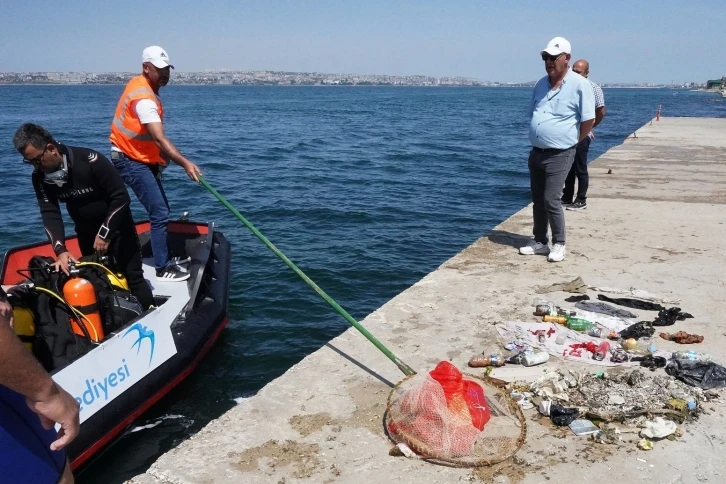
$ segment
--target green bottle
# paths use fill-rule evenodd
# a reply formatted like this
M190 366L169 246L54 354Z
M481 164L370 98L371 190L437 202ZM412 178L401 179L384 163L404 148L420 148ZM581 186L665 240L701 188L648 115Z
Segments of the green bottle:
M566 326L570 329L575 331L582 332L586 331L594 326L594 324L582 318L578 318L570 317L567 321Z

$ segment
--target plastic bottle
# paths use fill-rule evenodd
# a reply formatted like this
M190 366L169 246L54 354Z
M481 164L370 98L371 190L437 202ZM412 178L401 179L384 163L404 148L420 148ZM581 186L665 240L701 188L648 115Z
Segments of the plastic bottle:
M672 354L672 359L681 359L693 361L711 361L712 357L708 354L692 351L677 351Z
M535 298L532 304L535 308L535 315L542 316L556 313L556 308L553 302L545 299L539 298Z
M542 318L544 322L552 322L565 325L569 319L565 316L555 315L546 315Z
M588 335L593 337L600 338L603 336L603 332L601 328L597 327L591 327L587 332Z
M652 338L648 337L641 337L637 342L637 348L641 354L652 354L656 352L656 347L654 342Z
M476 355L470 358L468 365L471 367L485 367L492 366L499 367L503 366L505 362L503 356L499 354L493 354L489 355Z
M593 323L583 319L579 318L569 318L566 323L567 327L572 330L581 332L586 331L593 327Z
M534 366L540 364L544 363L549 360L549 354L546 352L542 352L534 353L535 352L526 354L522 357L522 365L526 367Z
M608 354L610 347L609 341L604 341L600 343L597 349L593 355L593 359L598 361L602 361Z

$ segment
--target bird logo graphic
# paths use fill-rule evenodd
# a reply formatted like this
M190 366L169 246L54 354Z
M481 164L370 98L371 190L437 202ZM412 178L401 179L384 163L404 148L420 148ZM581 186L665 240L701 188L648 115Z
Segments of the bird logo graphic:
M147 338L150 342L150 348L149 367L153 357L155 341L154 334L153 330L150 330L146 327L140 323L134 323L126 332L123 337L125 338L129 333L136 331L137 337L136 341L132 344L131 348L137 345L137 355L139 354L143 341Z

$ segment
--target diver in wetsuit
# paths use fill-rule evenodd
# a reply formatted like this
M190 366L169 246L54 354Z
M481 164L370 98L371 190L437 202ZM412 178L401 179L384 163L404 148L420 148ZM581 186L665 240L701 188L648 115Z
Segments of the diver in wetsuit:
M72 484L74 481L64 447L79 434L79 404L75 399L52 380L50 376L16 336L11 326L12 310L4 291L0 287L0 482L51 484ZM54 429L54 423L60 423L60 432Z
M69 261L76 261L65 246L65 234L59 201L65 202L68 213L74 222L80 250L83 255L110 254L115 258L117 269L125 274L131 292L146 310L153 302L152 292L143 274L140 244L130 209L130 199L123 180L109 160L98 152L85 148L66 146L55 141L49 132L40 126L26 122L18 129L13 139L14 146L24 157L23 161L33 166L32 182L39 205L44 227L57 257L56 267L69 274Z

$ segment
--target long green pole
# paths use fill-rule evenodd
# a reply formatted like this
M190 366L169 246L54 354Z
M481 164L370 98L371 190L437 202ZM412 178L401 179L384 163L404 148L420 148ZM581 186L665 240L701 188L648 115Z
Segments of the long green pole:
M223 197L208 183L200 176L198 176L199 182L206 188L248 228L269 248L299 276L352 325L358 330L372 343L392 361L396 364L399 369L407 376L414 375L416 372L397 357L359 323L332 298L328 295L313 281L278 249Z

